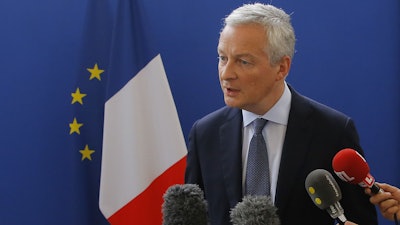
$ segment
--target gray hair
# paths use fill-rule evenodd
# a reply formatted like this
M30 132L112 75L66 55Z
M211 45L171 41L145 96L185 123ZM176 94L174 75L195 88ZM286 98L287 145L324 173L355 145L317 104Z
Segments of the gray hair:
M232 11L224 20L224 26L232 26L255 23L263 26L266 30L267 42L267 47L266 52L272 65L277 63L285 56L293 58L295 50L295 36L293 28L290 21L290 15L286 14L284 11L273 6L259 3L255 3L253 4L246 4Z

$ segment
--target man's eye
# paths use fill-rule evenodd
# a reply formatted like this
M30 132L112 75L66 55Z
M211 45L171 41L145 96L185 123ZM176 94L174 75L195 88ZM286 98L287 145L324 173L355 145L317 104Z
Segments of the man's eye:
M225 61L228 59L224 56L218 56L219 61Z
M245 60L241 59L240 58L239 62L244 65L247 65L251 63Z

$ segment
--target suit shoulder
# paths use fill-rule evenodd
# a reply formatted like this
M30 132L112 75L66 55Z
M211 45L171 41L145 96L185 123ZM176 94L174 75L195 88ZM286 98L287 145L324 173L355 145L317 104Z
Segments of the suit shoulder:
M225 106L221 108L206 115L198 120L197 123L213 123L225 121L229 120L238 115L238 114L241 115L241 110L236 108L232 108L227 106Z
M322 117L326 117L330 119L334 119L334 118L342 120L347 120L351 117L342 112L329 106L319 102L315 100L297 93L296 92L293 96L293 102L292 106L298 108L302 108L306 106L308 106L308 110L311 110L314 115L317 115Z
M312 106L317 110L323 112L323 113L334 117L349 118L349 116L342 112L329 106L322 103L316 101L312 99L308 98L309 101Z
M192 129L196 129L200 131L206 131L213 130L217 127L219 127L228 122L234 120L237 122L241 121L241 110L239 109L226 106L223 107L206 115L198 120L193 124Z

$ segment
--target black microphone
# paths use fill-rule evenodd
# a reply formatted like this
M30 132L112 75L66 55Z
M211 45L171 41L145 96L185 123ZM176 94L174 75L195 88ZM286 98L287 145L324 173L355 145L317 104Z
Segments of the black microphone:
M244 196L243 200L236 205L232 210L231 208L230 214L231 222L235 225L280 225L280 221L278 216L276 212L277 212L277 208L273 205L270 196Z
M170 187L168 189L163 196L164 200L162 207L163 221L163 225L207 225L207 204L204 198L203 192L198 185L194 184L178 184Z
M336 181L331 174L331 173L323 169L317 169L309 173L305 181L305 187L310 197L316 206L322 210L326 210L333 219L339 219L340 224L344 224L347 220L344 214L344 211L342 207L339 202L342 197L341 191Z

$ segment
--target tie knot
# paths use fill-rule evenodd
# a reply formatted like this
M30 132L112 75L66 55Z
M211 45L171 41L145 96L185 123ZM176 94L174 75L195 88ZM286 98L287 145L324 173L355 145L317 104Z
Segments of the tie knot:
M255 125L255 134L260 134L262 131L267 121L268 120L266 120L262 118L259 118L254 121Z

